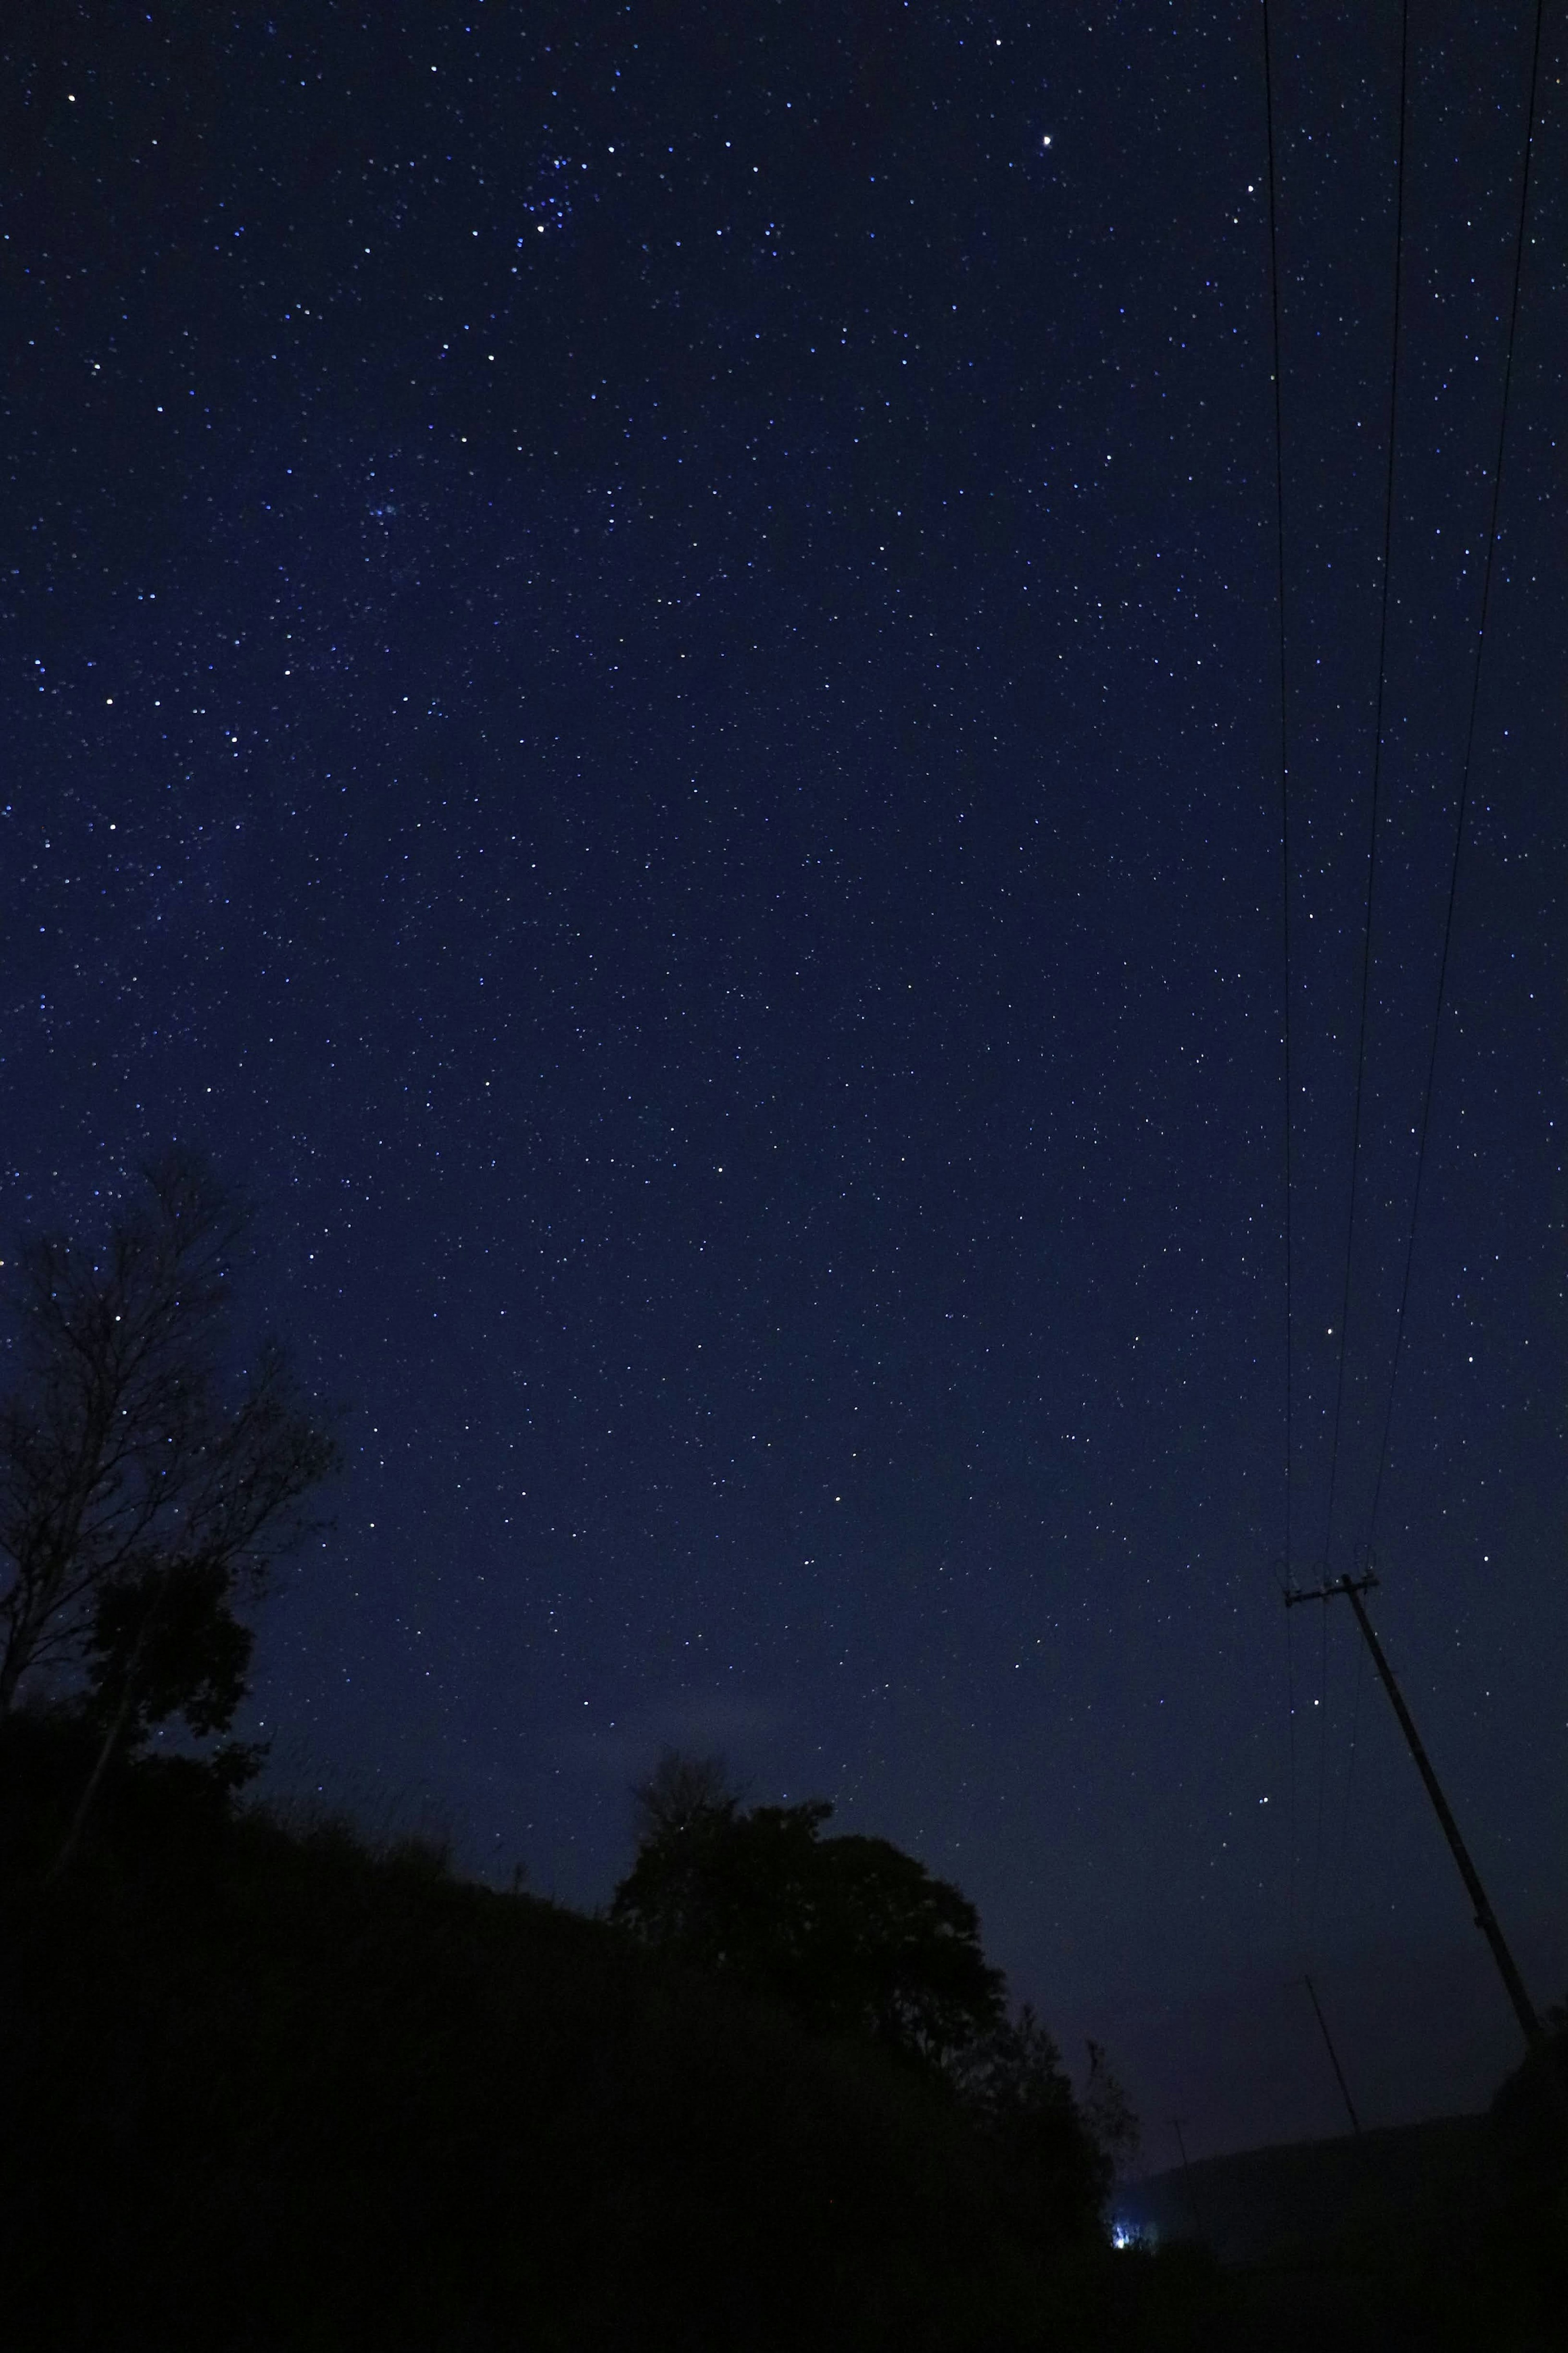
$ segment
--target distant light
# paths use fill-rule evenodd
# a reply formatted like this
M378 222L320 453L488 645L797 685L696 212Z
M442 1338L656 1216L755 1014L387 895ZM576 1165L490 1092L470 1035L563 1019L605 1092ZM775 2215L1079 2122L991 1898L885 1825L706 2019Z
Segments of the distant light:
M1049 148L1052 143L1052 139L1051 134L1043 134L1042 141L1042 148Z

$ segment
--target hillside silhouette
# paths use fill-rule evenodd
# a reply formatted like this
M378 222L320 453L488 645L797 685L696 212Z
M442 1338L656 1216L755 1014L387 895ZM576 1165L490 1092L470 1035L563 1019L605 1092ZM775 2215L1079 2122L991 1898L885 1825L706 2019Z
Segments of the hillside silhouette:
M870 2042L813 2032L788 2011L656 1953L614 1925L453 1878L438 1852L416 1841L374 1852L340 1823L289 1832L191 1759L123 1758L105 1779L91 1834L63 1878L50 1865L94 1747L89 1724L24 1711L0 1727L0 1861L5 1915L0 2031L8 2113L0 2164L0 2242L9 2344L68 2348L1021 2348L1123 2342L1140 2291L1107 2249L1086 2167L1068 2179L987 2126L932 2074Z

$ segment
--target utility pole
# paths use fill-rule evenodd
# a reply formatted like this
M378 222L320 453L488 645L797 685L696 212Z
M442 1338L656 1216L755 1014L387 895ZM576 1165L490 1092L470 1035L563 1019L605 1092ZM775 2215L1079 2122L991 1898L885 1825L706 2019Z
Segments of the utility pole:
M1379 1583L1371 1569L1359 1580L1345 1575L1310 1590L1289 1588L1284 1596L1286 1608L1311 1600L1327 1601L1342 1592L1350 1602L1447 1838L1473 1906L1475 1922L1488 1942L1529 2047L1534 2049L1545 2043L1545 2033L1459 1832L1458 1828L1419 1737L1412 1717L1371 1623L1362 1596Z
M1331 2038L1329 2028L1310 1976L1306 1975L1303 1980L1321 2029L1335 2076L1355 2135L1360 2136L1362 2128Z
M1202 2236L1203 2225L1194 2186L1192 2169L1187 2155L1180 2118L1173 2117L1171 2121L1179 2151L1189 2208L1196 2235Z

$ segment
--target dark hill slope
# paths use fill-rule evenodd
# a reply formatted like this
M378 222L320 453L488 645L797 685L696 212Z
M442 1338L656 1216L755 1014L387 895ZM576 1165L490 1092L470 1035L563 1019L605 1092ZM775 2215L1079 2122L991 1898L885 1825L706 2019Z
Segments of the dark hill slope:
M418 1848L374 1856L340 1830L299 1838L228 1805L190 1768L145 1765L121 1775L77 1868L55 1884L45 1875L72 1774L43 1734L13 1727L0 1746L0 1848L6 1926L0 1966L0 2047L8 2112L0 2143L0 2264L7 2345L226 2353L226 2348L1015 2348L1082 2345L1099 2338L1107 2257L1081 2224L1050 2213L940 2093L874 2052L815 2040L781 2016L663 1971L608 1926L450 1879Z
M1161 2238L1200 2236L1226 2264L1252 2263L1374 2232L1409 2235L1451 2212L1475 2211L1496 2200L1495 2163L1485 2118L1460 2116L1330 2139L1268 2147L1205 2159L1122 2188L1117 2199L1118 2214L1128 2225Z

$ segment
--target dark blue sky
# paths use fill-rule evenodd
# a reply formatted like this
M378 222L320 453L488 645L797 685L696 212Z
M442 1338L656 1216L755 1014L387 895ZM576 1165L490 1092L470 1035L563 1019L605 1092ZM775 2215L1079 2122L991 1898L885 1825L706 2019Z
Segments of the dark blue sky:
M257 1293L326 1395L347 1401L352 1469L334 1535L268 1605L258 1711L276 1736L279 1777L378 1806L431 1807L467 1852L584 1905L605 1900L629 1845L628 1784L666 1743L724 1748L758 1796L834 1797L846 1824L910 1846L980 1904L992 1954L1069 2044L1098 2031L1122 2062L1163 2163L1164 2116L1192 2119L1189 2148L1335 2127L1337 2104L1299 1978L1326 1993L1364 2116L1478 2100L1513 2056L1514 2028L1382 1696L1341 1613L1296 1612L1294 1804L1278 1562L1283 1548L1284 1208L1273 440L1260 9L560 7L9 11L5 38L4 1213L12 1227L75 1215L171 1135L206 1145L264 1208ZM1498 1905L1542 2001L1568 1979L1560 1294L1562 23L1548 16L1503 482L1428 1169L1379 1528L1378 1620ZM1321 1573L1346 1215L1383 529L1400 29L1394 6L1275 14L1292 769L1298 1574ZM1329 1566L1364 1541L1394 1323L1476 640L1534 16L1529 6L1415 10L1378 903L1339 1491Z

